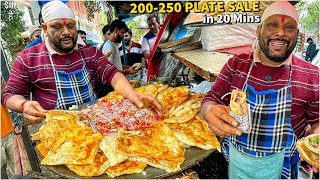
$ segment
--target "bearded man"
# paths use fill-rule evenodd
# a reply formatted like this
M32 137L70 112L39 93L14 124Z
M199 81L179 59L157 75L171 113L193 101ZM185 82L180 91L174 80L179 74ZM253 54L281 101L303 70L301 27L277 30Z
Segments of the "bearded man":
M148 26L149 28L149 32L146 34L144 36L142 40L142 51L146 59L148 59L151 52L153 48L159 32L160 30L160 19L159 17L154 15L150 15L147 19Z
M40 123L45 116L46 110L57 109L68 109L73 105L80 105L95 100L96 97L94 92L92 83L95 78L99 78L104 84L111 85L114 89L139 107L148 107L152 106L154 111L160 116L164 110L155 98L141 94L135 91L127 80L125 76L117 70L115 66L97 49L90 45L81 45L77 43L78 37L74 12L66 5L60 1L50 1L43 6L42 11L43 19L42 28L46 36L45 42L22 51L14 62L10 76L6 87L4 93L3 101L8 108L14 111L23 113L25 119L31 123ZM32 100L29 96L32 91Z
M127 30L128 29L126 25L123 21L119 20L114 20L110 25L110 33L108 41L105 43L102 49L102 53L110 60L110 62L116 66L118 71L122 72L124 74L134 74L138 71L133 67L132 67L125 69L122 64L119 49L118 49L121 42L124 37L124 34Z
M230 179L294 179L298 178L299 154L296 149L297 139L306 136L306 128L310 125L312 134L319 133L319 69L292 54L296 44L299 31L298 26L299 15L294 7L288 1L277 1L266 8L261 19L261 23L257 28L258 43L253 53L235 56L228 61L223 68L215 83L205 97L201 107L201 114L208 123L210 128L215 134L224 138L222 145L223 154L228 162L228 173ZM248 117L251 117L252 123L251 132L243 133L239 128L239 122L229 114L230 110L229 106L230 98L227 94L234 89L241 89L246 95L246 103L250 105ZM314 173L319 171L314 168Z
M140 44L133 41L132 37L132 33L131 29L128 28L126 32L124 34L124 42L125 42L124 46L119 47L119 50L121 58L122 63L125 64L125 57L126 55L127 62L127 66L131 66L135 64L136 63L140 63L142 64L142 68L146 68L146 62L142 52L141 46ZM126 49L123 49L124 48Z

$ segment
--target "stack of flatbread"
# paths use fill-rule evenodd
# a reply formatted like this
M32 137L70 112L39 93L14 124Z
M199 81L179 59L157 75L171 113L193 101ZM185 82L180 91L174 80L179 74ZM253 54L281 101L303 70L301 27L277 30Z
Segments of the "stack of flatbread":
M165 117L162 121L154 123L147 127L130 130L122 128L117 132L103 136L99 133L94 132L88 125L82 122L87 117L82 113L78 111L69 111L53 110L48 112L46 116L46 122L37 133L33 135L33 139L41 141L37 146L37 148L44 158L41 163L45 165L57 165L64 164L72 171L81 176L98 176L102 174L106 174L111 177L115 177L125 174L141 173L147 165L162 169L168 172L175 172L179 170L181 165L185 159L185 148L192 146L198 147L207 150L216 149L220 152L220 144L216 137L209 129L208 125L199 113L203 95L199 94L190 93L188 87L184 86L173 88L167 85L157 84L151 84L137 88L138 92L156 97L166 111ZM124 98L116 92L112 92L98 101L110 101L122 99Z

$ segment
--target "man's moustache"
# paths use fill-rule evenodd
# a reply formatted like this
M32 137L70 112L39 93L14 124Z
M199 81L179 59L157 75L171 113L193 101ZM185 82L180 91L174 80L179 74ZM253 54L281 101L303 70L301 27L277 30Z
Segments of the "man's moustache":
M74 37L70 36L65 36L60 39L62 39L69 38L74 39Z

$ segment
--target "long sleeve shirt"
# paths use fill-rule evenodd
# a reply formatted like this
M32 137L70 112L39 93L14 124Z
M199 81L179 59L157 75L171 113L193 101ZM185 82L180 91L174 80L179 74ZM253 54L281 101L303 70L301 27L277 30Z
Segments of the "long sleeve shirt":
M306 53L306 55L305 60L310 61L314 60L313 59L316 55L317 50L316 49L316 44L312 42L308 47Z
M297 137L302 137L308 123L311 125L319 123L319 68L298 58L293 55L292 58L292 76L291 80L292 88L292 110L291 114L292 120L292 126ZM253 54L242 54L229 59L228 61L224 66L219 75L215 83L207 94L202 104L211 101L228 106L230 101L230 95L225 97L224 99L221 99L222 96L230 92L235 88L242 89L253 58ZM271 89L279 89L287 85L288 83L290 68L289 64L278 67L272 67L266 66L261 63L255 63L249 76L248 83L251 85L259 92ZM271 81L265 80L267 75L272 77Z
M12 67L12 71L6 86L3 99L4 103L11 97L15 95L21 95L27 98L31 91L33 100L38 101L43 108L49 110L54 109L57 98L57 91L54 76L53 68L50 61L48 50L44 43L39 44L39 45L23 50L16 59ZM66 55L53 54L52 59L56 70L64 71L68 73L73 72L82 68L83 62L81 58L81 54L90 73L92 83L94 78L99 78L105 84L111 84L111 81L114 75L117 71L115 66L98 50L94 47L90 45L83 46L79 45L79 48ZM71 64L67 63L67 59Z
M111 63L115 65L118 70L123 70L123 69L122 65L119 51L118 46L119 45L109 40L104 44L104 45L102 49L102 53L108 58Z

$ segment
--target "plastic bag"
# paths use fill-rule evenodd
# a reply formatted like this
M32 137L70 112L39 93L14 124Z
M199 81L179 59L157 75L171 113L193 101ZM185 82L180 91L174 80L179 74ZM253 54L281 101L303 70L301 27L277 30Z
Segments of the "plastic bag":
M215 82L203 81L201 83L194 87L190 89L190 91L196 93L201 94L205 94L210 90L214 83Z
M219 25L215 26L203 27L201 29L201 42L204 50L209 51L213 51L219 49L229 48L248 45L251 45L256 36L256 29L258 25L259 24L235 24L233 25Z

